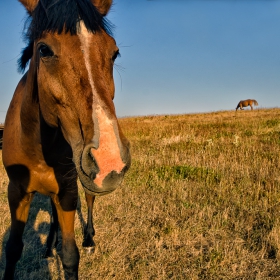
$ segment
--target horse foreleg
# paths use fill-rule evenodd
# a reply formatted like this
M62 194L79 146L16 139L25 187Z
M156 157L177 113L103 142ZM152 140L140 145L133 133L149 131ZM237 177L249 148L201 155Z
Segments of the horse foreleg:
M52 200L51 201L52 210L51 219L50 231L49 233L46 244L46 251L44 256L45 258L53 256L52 249L57 246L58 240L58 217L57 213L56 208Z
M22 253L23 247L22 237L25 225L27 220L31 201L32 201L33 195L32 193L25 193L21 190L19 186L15 186L10 183L8 189L8 197L11 216L11 229L9 238L6 245L6 266L3 280L9 280L14 279L14 274L17 261L20 259Z
M56 194L52 198L56 208L60 227L62 236L62 253L61 258L62 264L64 269L65 279L70 280L78 280L78 272L79 260L80 258L78 249L76 244L74 232L74 221L76 208L77 204L77 200L78 196L76 192L72 192L68 191L70 192L65 193L61 200Z
M93 239L95 234L95 231L93 225L93 214L92 216L93 209L93 205L95 200L95 196L90 195L86 193L85 194L87 205L88 212L87 215L87 223L84 229L84 238L82 246L87 250L87 253L93 253L95 249L95 244Z

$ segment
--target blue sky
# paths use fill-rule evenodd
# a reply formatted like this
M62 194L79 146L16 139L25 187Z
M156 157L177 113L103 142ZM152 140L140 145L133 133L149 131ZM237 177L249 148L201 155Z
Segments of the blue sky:
M114 73L116 88L115 104L118 116L152 115L159 114L179 114L199 112L208 112L220 110L233 110L241 99L253 98L259 102L260 107L279 107L280 100L280 1L273 0L135 0L115 0L114 4L108 17L115 26L114 34L122 56L117 59ZM21 76L17 71L17 61L21 50L24 46L21 35L24 23L25 11L21 4L15 0L0 0L0 11L0 122L4 121L6 112L14 90Z

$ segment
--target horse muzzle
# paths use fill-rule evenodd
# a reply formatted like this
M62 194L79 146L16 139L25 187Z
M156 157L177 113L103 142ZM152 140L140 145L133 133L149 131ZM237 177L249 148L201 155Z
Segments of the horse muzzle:
M110 147L97 147L92 143L85 147L80 160L80 169L78 172L80 180L86 192L92 195L104 195L109 193L115 190L121 183L123 179L124 175L129 168L131 163L131 158L129 150L129 142L126 140L119 150L114 149L113 151Z

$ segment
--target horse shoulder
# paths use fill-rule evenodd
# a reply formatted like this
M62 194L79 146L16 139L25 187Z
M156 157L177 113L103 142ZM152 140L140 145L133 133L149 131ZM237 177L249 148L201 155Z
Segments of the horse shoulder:
M21 154L22 150L20 146L20 113L21 105L24 93L24 87L26 80L26 74L18 84L15 91L8 110L5 121L5 127L3 135L3 146L2 150L3 162L5 166L11 165L11 161L16 161L16 158ZM12 149L8 148L12 146Z

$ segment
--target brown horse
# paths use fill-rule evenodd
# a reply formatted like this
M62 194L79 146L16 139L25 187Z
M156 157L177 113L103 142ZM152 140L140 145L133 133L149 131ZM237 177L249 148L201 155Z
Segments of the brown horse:
M252 111L253 109L253 105L257 106L258 104L258 102L256 100L252 99L249 99L245 100L241 100L238 104L236 108L236 112L237 111L239 107L241 109L239 110L244 110L243 107L245 107L250 106Z
M58 222L62 233L62 262L66 279L78 279L79 252L76 245L74 233L74 219L78 198L77 177L85 190L90 212L94 200L94 196L108 194L117 188L130 164L129 143L122 133L117 120L113 102L114 94L113 65L119 51L110 31L110 26L105 17L111 6L113 0L19 0L25 7L29 14L28 25L26 35L27 45L22 54L18 65L22 71L30 60L29 68L17 86L6 116L3 140L3 161L9 178L8 197L11 216L11 231L6 247L6 266L4 279L13 279L16 263L20 258L23 247L22 236L27 219L31 201L36 191L51 197L53 214L50 234L47 244L47 252L55 239L55 232ZM90 239L94 233L90 220L88 228Z

